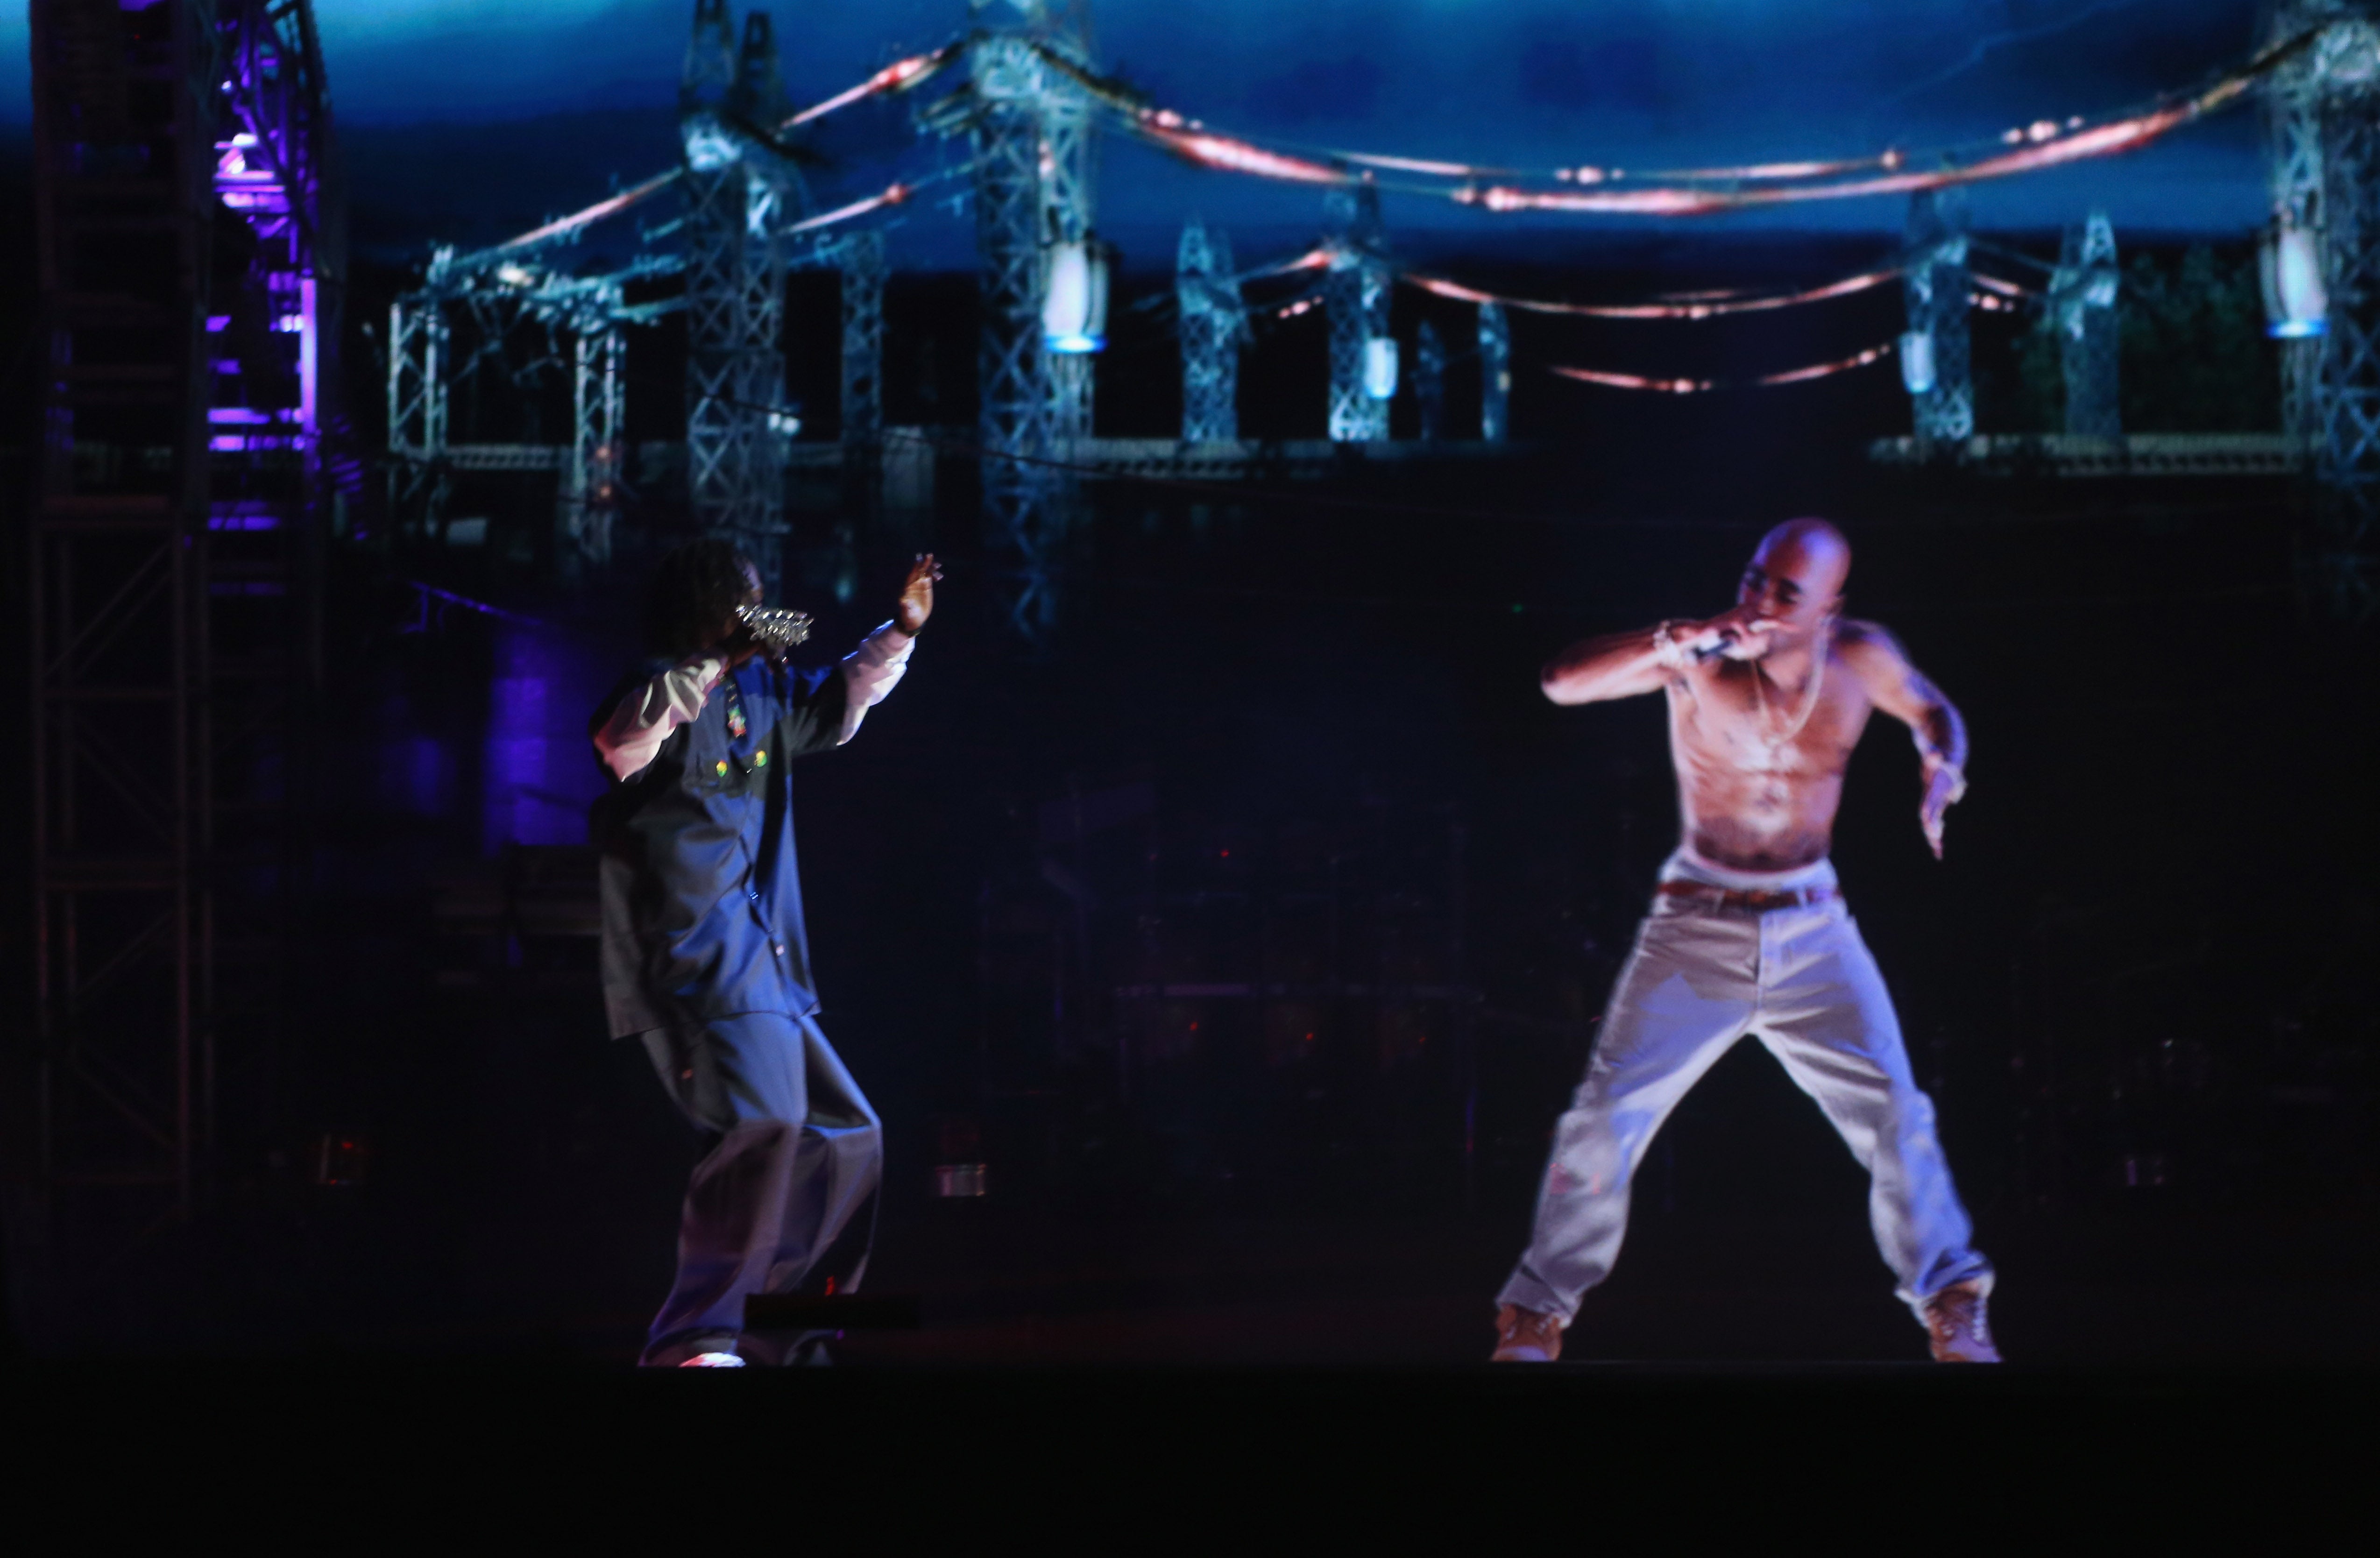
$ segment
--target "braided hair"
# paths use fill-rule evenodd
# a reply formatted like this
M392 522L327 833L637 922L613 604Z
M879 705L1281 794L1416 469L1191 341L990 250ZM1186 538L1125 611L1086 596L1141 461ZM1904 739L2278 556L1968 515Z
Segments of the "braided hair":
M649 649L656 654L675 657L693 651L743 600L750 585L747 571L758 572L750 558L725 539L707 538L686 542L664 555L656 566L648 588L644 627Z

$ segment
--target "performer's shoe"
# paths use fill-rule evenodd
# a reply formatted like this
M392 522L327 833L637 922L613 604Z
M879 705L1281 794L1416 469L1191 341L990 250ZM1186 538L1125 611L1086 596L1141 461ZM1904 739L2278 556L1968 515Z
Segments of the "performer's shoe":
M753 1360L741 1356L740 1338L735 1332L721 1330L676 1333L658 1344L648 1346L638 1362L642 1368L699 1367L745 1367Z
M1497 1319L1498 1343L1490 1362L1548 1363L1556 1360L1560 1353L1563 1321L1559 1315L1530 1310L1508 1304L1500 1307Z
M1924 1302L1923 1312L1934 1360L1947 1363L1998 1363L2002 1361L1991 1339L1987 1315L1987 1286L1981 1282L1971 1280L1951 1284L1928 1296Z

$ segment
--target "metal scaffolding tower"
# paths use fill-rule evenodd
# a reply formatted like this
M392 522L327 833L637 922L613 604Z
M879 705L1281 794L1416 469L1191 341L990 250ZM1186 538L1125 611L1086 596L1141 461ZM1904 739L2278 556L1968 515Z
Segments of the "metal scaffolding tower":
M1003 0L1009 25L980 36L970 50L975 191L982 320L978 363L982 503L1001 603L1021 635L1038 639L1055 626L1056 587L1067 489L1050 462L1060 441L1087 435L1090 411L1089 365L1046 349L1042 328L1051 250L1059 242L1089 242L1091 186L1088 113L1079 89L1050 66L1042 50L1079 59L1084 52L1075 33L1054 19L1041 0ZM990 0L973 0L979 18L994 8Z
M32 674L33 1098L29 1125L40 1181L72 1223L103 1239L189 1210L219 1109L252 1119L270 1086L300 870L301 709L318 677L317 551L334 490L324 437L340 427L332 370L343 276L342 229L319 47L305 0L176 0L135 9L65 0L32 5L37 243L42 309L41 444L29 523L27 622Z
M1509 324L1502 304L1489 301L1479 306L1477 329L1479 355L1482 368L1482 440L1500 443L1509 437L1509 403L1512 383Z
M1968 266L1965 201L1958 190L1923 191L1912 198L1906 231L1907 264L1905 288L1909 327L1902 352L1904 381L1912 396L1915 433L1920 441L1951 442L1969 438L1975 429L1970 369L1970 321L1972 281Z
M1385 441L1389 432L1389 398L1369 393L1378 386L1377 361L1385 352L1393 352L1390 313L1392 274L1388 264L1377 188L1368 182L1351 189L1333 189L1326 199L1326 240L1332 253L1323 289L1330 325L1329 438L1335 442Z
M2317 57L2301 54L2280 66L2265 79L2264 103L2268 142L2268 183L2274 220L2278 232L2302 232L2319 237L2323 224L2322 89ZM2282 424L2285 434L2311 443L2318 434L2320 421L2316 398L2323 347L2319 333L2282 336L2278 343L2281 369ZM2350 0L2286 0L2269 9L2263 36L2268 47L2354 12Z
M567 579L609 564L612 555L613 521L619 505L625 421L625 341L623 328L612 319L591 320L577 334L573 355L574 439L570 462L563 473L557 498L556 557L558 571Z
M2314 53L2315 81L2320 91L2322 277L2329 304L2314 392L2318 438L2313 461L2325 498L2320 564L2325 589L2339 614L2361 621L2380 603L2374 552L2380 540L2380 30L2361 14L2331 24Z
M1430 443L1445 437L1444 414L1444 383L1447 360L1444 346L1432 323L1424 320L1417 328L1415 383L1420 438Z
M2082 225L2069 229L2064 236L2060 265L2052 278L2049 305L2052 322L2059 335L2065 391L2065 432L2075 437L2117 438L2122 434L2119 392L2119 298L2120 279L2111 223L2104 210L2094 210Z
M888 271L883 234L871 231L854 235L837 247L842 325L841 433L847 451L875 448L882 433L882 400L883 302Z
M852 236L836 247L842 330L840 421L844 494L838 540L848 566L838 574L838 587L845 578L856 583L856 529L863 522L880 517L884 463L882 395L883 310L888 270L883 234L872 230Z
M400 532L433 542L442 541L451 487L451 469L448 458L448 407L446 376L451 363L450 330L439 297L428 292L399 297L391 302L388 330L387 442L392 457L387 472L389 520Z
M1234 442L1238 436L1236 400L1240 347L1247 327L1228 236L1220 230L1210 232L1195 217L1184 229L1177 252L1177 298L1183 378L1182 439L1188 443Z
M681 86L683 225L687 323L687 469L690 508L700 529L734 539L759 566L765 585L773 591L783 573L784 448L793 428L784 403L784 363L780 345L784 276L774 234L795 189L791 168L775 152L766 129L784 116L774 39L765 12L748 14L739 47L726 0L698 0Z

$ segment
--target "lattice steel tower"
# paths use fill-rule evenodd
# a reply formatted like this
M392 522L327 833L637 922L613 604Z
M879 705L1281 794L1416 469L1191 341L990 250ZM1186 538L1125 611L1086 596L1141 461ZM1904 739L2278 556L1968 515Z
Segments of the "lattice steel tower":
M2059 336L2065 392L2065 432L2070 436L2120 438L2119 295L2120 281L2111 222L2104 211L2095 209L2084 223L2065 232L2060 264L2053 278L2049 302L2051 321Z
M2322 85L2316 55L2305 52L2280 66L2265 79L2264 103L2268 142L2268 185L2276 233L2299 232L2312 235L2318 245L2323 225ZM2319 331L2279 338L2283 432L2308 444L2318 435L2320 420L2316 399L2323 349ZM2269 47L2353 13L2349 0L2287 0L2269 8L2262 38Z
M1972 280L1969 269L1965 202L1960 190L1923 191L1912 198L1906 232L1907 265L1905 281L1909 337L1904 343L1904 371L1912 397L1915 435L1923 442L1954 442L1971 437L1975 426L1970 367L1970 320ZM1912 366L1921 351L1931 372L1920 373Z
M727 0L698 0L682 79L681 120L687 337L687 481L691 515L703 532L731 537L759 564L765 584L773 590L781 575L784 535L784 445L792 428L783 413L784 363L780 344L784 274L774 235L793 188L791 172L769 155L769 131L785 114L774 41L766 13L749 13L739 47Z
M1177 297L1183 378L1182 439L1186 443L1233 442L1238 438L1236 401L1240 346L1247 328L1228 235L1208 229L1195 217L1184 229L1177 252Z
M2329 305L2313 396L2317 419L2315 469L2325 497L2320 561L2324 585L2338 613L2355 620L2369 617L2380 599L2374 578L2374 545L2380 542L2380 30L2361 14L2331 24L2314 52L2313 64L2319 93L2323 278Z
M1329 437L1335 442L1369 442L1389 437L1389 400L1367 393L1366 368L1389 342L1391 274L1388 264L1377 188L1368 182L1348 189L1334 189L1326 199L1325 239L1332 253L1323 290L1330 324Z
M1052 246L1062 242L1088 242L1091 222L1089 111L1079 89L1050 66L1042 50L1081 62L1086 55L1079 34L1040 0L970 0L980 25L994 25L969 50L981 328L978 361L981 493L996 588L1014 627L1031 639L1053 627L1068 489L1050 463L1059 443L1089 434L1090 365L1046 349L1042 327Z

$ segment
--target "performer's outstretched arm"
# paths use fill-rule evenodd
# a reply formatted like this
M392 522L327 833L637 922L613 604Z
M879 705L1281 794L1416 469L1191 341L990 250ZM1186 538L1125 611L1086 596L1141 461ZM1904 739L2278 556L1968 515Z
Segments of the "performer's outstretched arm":
M841 665L846 683L845 711L836 744L847 743L856 732L868 710L886 698L904 674L914 641L932 612L935 582L942 576L932 554L918 555L908 571L893 618L875 630Z
M1756 603L1744 604L1705 622L1666 622L1653 628L1588 639L1570 647L1547 664L1541 675L1541 690L1555 704L1572 705L1626 698L1655 691L1683 676L1691 667L1713 658L1755 658L1779 624L1760 615Z
M1920 814L1921 827L1937 859L1943 855L1943 822L1949 808L1962 797L1967 786L1963 773L1969 749L1966 726L1957 708L1912 664L1893 637L1877 624L1848 621L1842 623L1837 637L1843 657L1860 676L1875 706L1910 726L1923 765L1924 791Z

